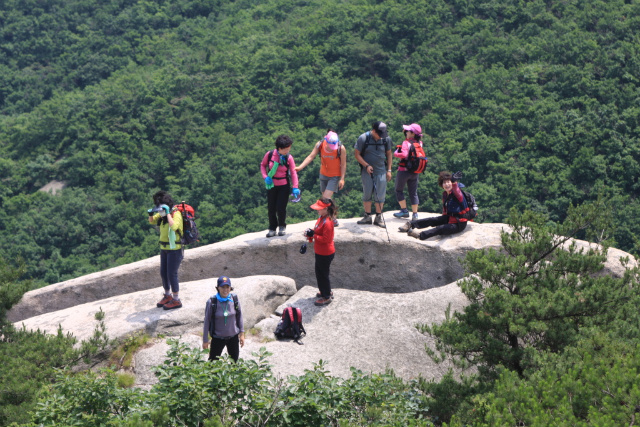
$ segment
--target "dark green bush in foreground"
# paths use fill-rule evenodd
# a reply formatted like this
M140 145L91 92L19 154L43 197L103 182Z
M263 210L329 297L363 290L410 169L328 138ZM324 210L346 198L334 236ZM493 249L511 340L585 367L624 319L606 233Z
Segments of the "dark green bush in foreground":
M419 391L413 382L407 383L391 374L367 375L354 369L351 378L344 380L329 376L322 361L299 377L291 376L286 381L274 376L266 360L268 353L262 351L257 360L240 360L237 364L226 357L216 362L205 361L201 351L172 340L167 361L156 370L159 381L151 391L117 388L115 374L110 371L72 375L61 373L57 380L43 396L33 419L36 425L111 426L169 426L177 425L200 426L230 425L247 426L394 426L432 426L427 419L426 396Z

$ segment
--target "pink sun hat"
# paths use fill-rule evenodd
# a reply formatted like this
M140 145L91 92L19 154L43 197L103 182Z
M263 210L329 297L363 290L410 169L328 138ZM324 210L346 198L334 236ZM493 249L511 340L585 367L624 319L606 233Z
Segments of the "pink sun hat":
M413 132L416 136L420 137L422 134L422 130L420 125L416 123L413 123L409 125L403 125L403 130L405 131L409 131Z
M324 139L327 143L326 148L327 146L327 149L332 151L336 149L339 145L340 141L338 136L336 132L332 131L330 131L325 135Z

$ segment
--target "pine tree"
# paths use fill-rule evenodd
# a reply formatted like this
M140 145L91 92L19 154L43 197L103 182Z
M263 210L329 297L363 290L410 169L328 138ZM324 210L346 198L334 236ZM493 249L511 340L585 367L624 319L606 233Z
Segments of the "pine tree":
M535 355L541 352L558 352L577 341L582 327L606 328L615 318L618 312L637 292L637 270L628 268L621 278L602 273L609 243L606 239L610 232L609 213L602 199L569 210L566 220L561 224L549 224L543 215L528 211L520 212L512 210L509 221L511 229L501 233L502 248L470 252L466 257L464 263L468 276L459 283L469 302L463 312L447 313L446 321L439 325L420 325L421 331L436 338L436 351L428 350L433 359L441 360L448 355L458 367L476 367L481 380L488 381L496 378L499 368L505 368L523 377L528 369L535 369ZM588 236L595 237L600 244L593 244L587 249L579 248L573 239Z

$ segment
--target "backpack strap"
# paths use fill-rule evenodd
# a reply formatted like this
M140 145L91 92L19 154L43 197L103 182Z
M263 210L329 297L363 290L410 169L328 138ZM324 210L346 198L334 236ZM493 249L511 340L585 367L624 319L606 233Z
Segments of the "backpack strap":
M213 337L215 330L215 315L217 308L217 299L214 295L210 297L210 301L211 315L209 329L209 334Z

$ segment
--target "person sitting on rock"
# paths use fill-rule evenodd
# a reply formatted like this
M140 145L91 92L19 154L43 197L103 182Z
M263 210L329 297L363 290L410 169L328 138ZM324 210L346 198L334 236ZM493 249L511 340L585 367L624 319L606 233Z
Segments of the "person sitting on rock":
M242 312L237 295L231 293L232 289L230 279L226 276L218 277L216 289L218 292L207 301L205 312L203 331L203 349L210 349L208 361L217 360L225 347L230 357L236 362L239 357L239 349L244 346L244 325ZM209 336L211 336L211 346L209 342Z
M444 189L442 197L443 214L440 216L409 221L399 228L399 232L407 232L410 236L424 240L437 235L449 235L461 232L466 228L467 223L467 219L460 216L469 210L466 200L459 187L457 182L462 176L462 172L458 171L453 175L447 171L439 172L438 185ZM434 228L420 232L416 229L420 229L433 226Z

